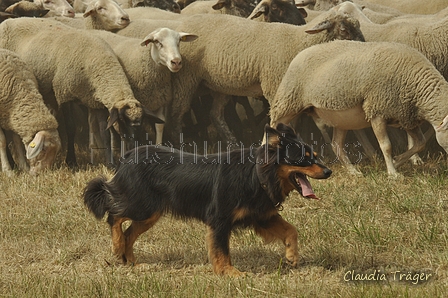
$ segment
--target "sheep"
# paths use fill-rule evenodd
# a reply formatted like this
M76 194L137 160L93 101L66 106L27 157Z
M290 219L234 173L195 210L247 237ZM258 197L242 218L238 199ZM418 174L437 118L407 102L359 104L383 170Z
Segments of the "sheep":
M65 0L34 0L34 3L38 5L43 9L47 9L50 11L44 16L47 17L60 16L69 17L73 18L75 16L75 12L72 6Z
M135 38L126 37L103 31L93 31L92 34L97 36L108 42L118 57L128 78L136 98L148 109L152 111L157 111L158 118L165 120L164 109L171 101L172 97L171 90L171 72L178 72L182 66L182 58L179 51L179 42L190 42L196 39L196 35L176 31L166 28L159 28L146 36L143 40ZM158 124L156 127L156 144L162 144L163 124Z
M48 9L44 9L39 5L33 2L26 1L24 0L25 1L20 1L10 6L5 9L5 12L10 13L16 15L20 17L42 17L46 15L49 11Z
M396 0L392 1L388 0L356 0L355 3L359 3L364 5L375 10L377 10L369 5L372 4L379 5L392 8L399 11L403 13L414 14L433 14L438 12L448 6L448 2L445 0L437 0L425 1L423 4L421 0Z
M296 5L299 6L306 7L312 10L322 11L326 11L335 6L349 0L299 0L295 1Z
M13 18L17 18L18 16L14 14L3 12L0 11L0 23L7 19Z
M5 20L0 26L0 47L14 51L31 67L39 83L39 89L47 103L52 103L54 108L63 107L65 103L78 99L83 104L92 109L102 109L107 108L110 114L107 129L116 122L120 122L123 127L131 128L140 125L144 111L140 102L135 99L127 77L114 52L106 42L89 34L89 33L66 26L58 22L45 19L23 18ZM64 115L67 127L68 149L73 147L74 122ZM74 152L67 151L66 162L72 166L76 166L76 158Z
M184 16L178 13L176 13L168 11L153 7L134 7L136 8L132 8L124 9L127 14L128 12L128 14L132 20L141 19L150 19L171 20L178 20L183 18Z
M255 7L252 1L246 0L207 0L205 1L197 1L192 3L183 9L182 8L181 14L186 15L192 15L201 13L222 14L226 14L238 16L243 17L248 17Z
M129 15L121 8L115 0L92 0L88 5L83 14L83 19L76 18L54 17L52 19L63 23L74 28L81 29L94 29L99 30L114 31L122 29L129 25L130 21Z
M333 143L335 151L350 172L356 174L361 174L350 162L345 152L344 141L347 130L356 130L372 126L385 159L388 175L398 176L396 169L413 155L424 148L425 141L419 125L423 121L428 121L435 129L438 142L447 152L448 148L448 105L445 100L448 93L448 83L427 58L415 49L399 43L377 42L362 43L353 41L335 41L324 45L316 45L300 52L291 63L270 106L271 125L279 123L287 123L294 117L302 113L308 113L320 119L333 128ZM397 157L394 164L391 154L391 145L386 130L387 125L398 126L404 129L412 138L414 147Z
M162 10L168 11L179 14L181 11L180 5L175 1L173 0L132 0L132 6L130 7L151 7L158 8Z
M2 171L11 174L12 169L9 163L6 152L6 140L3 130L8 130L17 134L21 139L26 149L26 156L29 160L30 164L30 174L37 174L52 165L61 146L59 135L57 130L58 124L56 119L45 104L43 99L38 90L38 85L35 77L30 68L17 54L5 49L0 49L0 100L2 108L0 110L0 159L2 166Z
M281 22L296 25L302 25L306 24L305 18L307 17L307 11L303 8L297 8L294 3L289 0L261 0L247 18L254 20L268 22Z
M228 129L221 114L226 102L220 94L256 97L264 96L268 101L272 100L283 75L296 53L314 44L327 42L334 39L347 39L364 40L357 20L345 15L341 15L335 12L327 12L313 22L302 26L295 26L287 24L256 22L242 18L226 15L195 15L183 20L176 30L192 32L202 37L193 43L185 44L180 48L183 54L184 68L173 76L173 90L174 94L171 115L172 134L171 141L177 142L181 127L182 116L189 110L192 97L201 84L213 91L215 98L213 102L215 114L212 118L217 129ZM224 130L221 135L227 135Z

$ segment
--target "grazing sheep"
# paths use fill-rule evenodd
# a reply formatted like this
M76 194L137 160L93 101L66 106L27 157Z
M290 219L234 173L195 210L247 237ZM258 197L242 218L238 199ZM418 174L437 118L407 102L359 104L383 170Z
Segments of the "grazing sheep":
M20 17L42 17L46 15L49 11L48 9L44 9L39 5L33 2L26 1L24 0L25 1L20 1L12 5L5 9L5 12L10 13L16 15Z
M388 175L397 176L396 168L424 148L425 140L419 126L426 119L435 129L438 142L448 152L448 104L446 100L448 93L448 83L427 58L415 49L398 43L375 42L364 43L349 41L335 41L324 45L316 45L299 53L291 63L282 80L271 106L271 124L288 123L294 117L301 113L308 113L333 127L333 143L335 152L352 173L360 173L350 162L345 152L344 141L347 130L356 130L372 126L385 159ZM391 145L386 130L387 125L402 127L412 137L414 146L408 151L397 157L394 165L391 153Z
M226 14L238 16L243 17L248 17L255 7L254 2L247 0L206 0L204 1L197 1L190 4L186 8L182 9L181 14L186 15L191 15L203 13L216 14Z
M45 19L23 18L7 20L0 24L0 47L15 51L32 68L39 84L39 89L46 102L62 107L64 103L77 100L89 108L98 109L108 108L110 115L108 127L118 121L125 127L129 128L140 125L144 111L140 102L135 99L127 78L114 52L106 42L92 35L88 32L71 28L58 22ZM68 148L73 148L74 124L69 117L71 113L63 114L67 126ZM68 152L66 161L70 165L76 165L76 158L74 152Z
M270 22L279 22L291 24L296 25L302 25L306 24L305 18L307 17L307 11L303 8L297 8L295 4L289 0L261 0L257 5L252 12L247 18L259 21Z
M38 90L38 85L35 77L29 67L14 53L8 50L0 49L0 102L1 106L0 113L0 159L2 166L2 171L10 173L12 169L9 163L6 152L7 148L6 139L2 129L12 131L18 135L25 146L26 150L26 156L29 160L30 164L30 174L37 174L52 165L61 146L59 136L57 129L58 125L56 118L52 115L49 109L45 104L41 95Z
M178 72L182 67L182 59L179 49L179 42L189 42L195 40L198 36L182 32L178 32L167 28L161 28L152 32L142 40L134 38L126 37L103 31L93 31L92 34L97 36L108 42L116 54L128 78L135 96L146 108L152 111L156 111L159 118L165 121L164 109L172 101L171 72ZM163 123L156 124L156 144L162 144Z
M264 96L268 101L272 100L283 75L289 64L298 52L314 44L327 42L336 39L347 39L364 40L357 20L347 15L341 15L335 12L326 12L321 17L306 25L299 26L277 23L256 22L242 18L226 15L194 15L183 20L177 30L187 32L193 32L202 37L195 42L185 44L180 48L183 54L184 68L173 76L173 89L174 93L171 116L173 128L171 141L176 142L181 131L182 116L190 109L192 97L201 85L215 92L213 104L220 106L212 108L216 114L212 119L218 129L228 129L223 116L223 111L226 101L221 94L256 97Z
M52 19L63 23L74 28L81 29L91 29L111 31L111 32L122 29L129 25L130 21L129 15L123 10L115 0L92 0L87 6L83 15L83 19L77 18L54 17Z

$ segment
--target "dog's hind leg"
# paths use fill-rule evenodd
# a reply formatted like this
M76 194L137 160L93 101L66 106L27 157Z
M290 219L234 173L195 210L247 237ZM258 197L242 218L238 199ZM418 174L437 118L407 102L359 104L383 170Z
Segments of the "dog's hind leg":
M130 219L126 218L114 218L110 216L109 215L108 221L111 227L112 245L113 253L117 258L117 259L122 261L124 265L125 263L126 265L127 261L125 255L125 239L122 227L123 222L124 222Z
M288 262L291 266L297 266L298 258L299 258L298 251L298 234L297 230L294 226L287 222L278 214L276 214L267 221L264 221L258 225L255 226L255 232L263 238L266 243L272 242L277 239L281 240L284 244L286 248L286 258Z
M133 246L136 240L141 234L145 232L155 224L160 218L161 214L157 213L152 216L146 220L142 221L132 221L131 225L126 230L124 234L125 240L125 257L128 263L132 265L136 265L136 260L133 251Z
M230 258L229 249L230 230L220 233L208 225L208 230L206 239L207 243L208 253L209 259L213 267L214 272L219 275L226 275L235 277L244 275L245 274L239 271L239 270L232 266Z

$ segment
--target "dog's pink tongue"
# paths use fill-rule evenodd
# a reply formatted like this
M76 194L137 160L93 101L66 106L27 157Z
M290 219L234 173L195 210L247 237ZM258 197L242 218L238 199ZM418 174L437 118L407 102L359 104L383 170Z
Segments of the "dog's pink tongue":
M303 197L310 198L318 200L320 199L314 193L310 183L309 182L306 178L307 177L302 177L299 175L297 175L296 178L300 184L300 185L302 189L302 193Z

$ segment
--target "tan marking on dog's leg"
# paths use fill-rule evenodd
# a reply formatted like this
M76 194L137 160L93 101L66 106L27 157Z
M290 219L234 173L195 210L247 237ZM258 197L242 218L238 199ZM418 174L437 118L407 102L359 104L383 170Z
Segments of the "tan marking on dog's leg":
M277 214L270 219L268 224L268 228L263 228L259 226L255 226L255 232L263 238L267 243L271 242L276 239L281 240L284 244L286 248L286 258L288 262L291 266L297 266L299 256L298 251L298 233L296 228L292 225L284 220L281 216Z
M208 229L206 239L208 251L208 256L213 268L215 274L221 275L225 275L233 277L243 276L245 273L241 272L237 269L231 265L230 255L227 255L218 248L215 244L214 237L214 232L209 226Z
M144 221L133 221L124 234L125 240L125 256L127 260L130 264L135 265L136 261L133 251L133 246L136 240L141 234L145 232L155 224L160 218L162 214L155 214L148 219Z
M114 218L114 223L111 227L112 245L113 254L117 257L117 259L123 262L125 265L127 261L125 255L125 239L122 228L122 223L129 219L125 218Z

